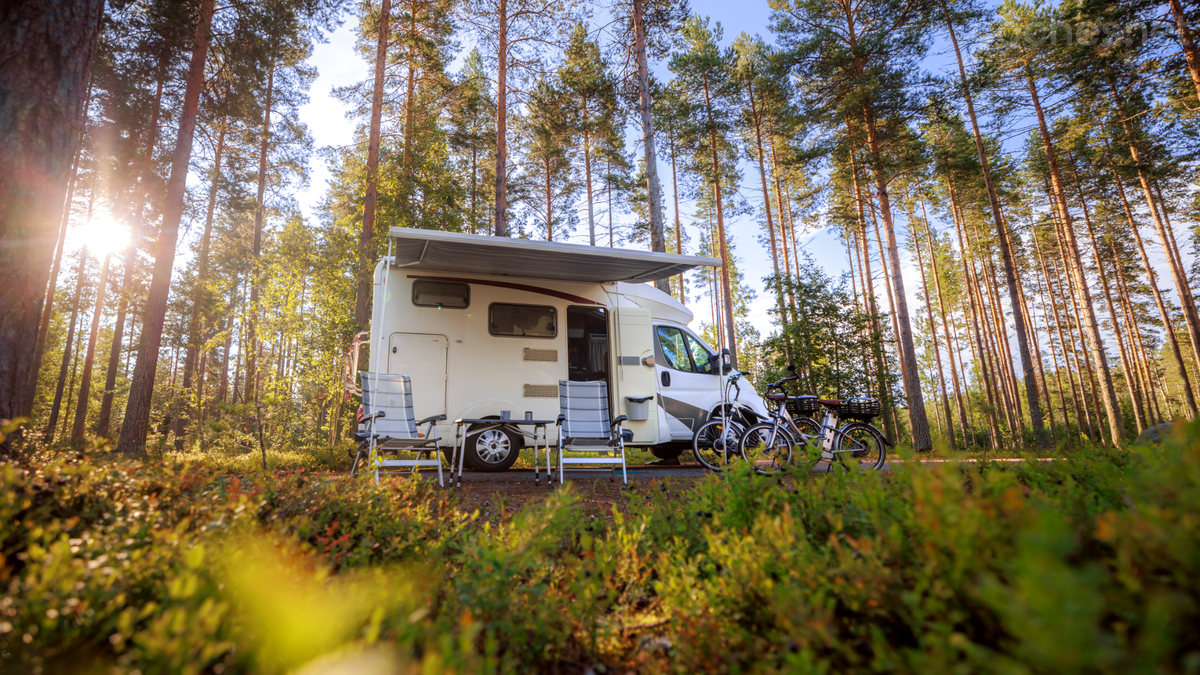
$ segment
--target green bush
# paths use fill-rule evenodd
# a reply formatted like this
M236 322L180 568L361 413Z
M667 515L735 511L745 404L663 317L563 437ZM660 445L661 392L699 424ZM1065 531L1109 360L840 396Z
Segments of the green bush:
M1059 673L1200 672L1200 584L1200 442L1180 441L1129 452L1094 450L1045 462L919 466L898 461L891 473L764 478L742 471L689 484L650 481L627 491L608 519L585 515L569 487L495 525L460 511L453 496L427 480L355 481L305 469L270 475L209 465L58 460L0 468L0 583L0 654L6 669L57 672L101 665L119 672L322 672L339 668L383 672L615 672L932 672Z

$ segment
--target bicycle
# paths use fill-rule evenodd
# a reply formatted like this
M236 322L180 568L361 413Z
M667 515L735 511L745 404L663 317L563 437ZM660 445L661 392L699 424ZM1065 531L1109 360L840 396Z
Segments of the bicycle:
M697 429L693 436L693 454L700 464L711 471L720 472L741 460L749 461L757 472L770 475L786 466L791 460L791 454L782 457L767 453L760 453L753 458L747 457L741 450L741 441L744 431L754 426L758 418L734 403L741 396L738 381L744 373L734 371L730 376L726 388L725 404L704 424ZM730 389L736 389L738 394L730 396Z
M745 430L741 438L740 453L746 457L759 454L791 457L797 444L820 451L820 455L813 467L814 471L831 470L835 459L843 469L849 470L849 460L858 460L859 469L880 470L886 462L886 448L890 443L879 429L868 422L880 413L878 400L869 398L823 399L813 396L789 397L784 389L785 384L799 379L790 366L793 375L768 386L764 399L776 404L773 410L769 409L770 421L757 424ZM794 419L787 408L789 403L798 411L818 411L825 408L824 420L820 423L803 415ZM842 417L854 420L839 427ZM826 467L821 468L821 461L827 462Z

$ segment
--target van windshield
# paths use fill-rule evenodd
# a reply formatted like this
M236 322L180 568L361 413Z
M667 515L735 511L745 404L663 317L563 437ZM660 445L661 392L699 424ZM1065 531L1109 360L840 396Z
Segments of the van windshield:
M711 374L713 371L713 366L711 362L711 357L713 353L695 336L690 333L685 333L687 341L688 349L691 355L693 361L695 372L706 374Z

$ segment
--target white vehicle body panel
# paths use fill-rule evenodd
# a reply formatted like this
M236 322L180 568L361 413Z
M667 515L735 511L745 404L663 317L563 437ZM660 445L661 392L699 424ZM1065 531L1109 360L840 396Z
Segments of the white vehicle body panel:
M641 447L691 440L692 433L721 403L722 376L672 370L661 362L657 327L687 332L700 341L687 327L693 315L686 307L648 283L606 282L578 282L436 270L394 267L385 259L375 267L369 370L412 377L416 418L445 414L448 419L439 425L439 434L448 446L454 436L453 419L499 417L503 410L520 419L529 411L535 419L555 419L559 413L558 382L569 378L568 309L583 307L603 309L607 324L607 354L600 356L599 346L588 357L604 360L613 416L628 414L627 397L652 397L648 418L624 423L634 434L632 445ZM495 336L489 329L489 311L494 303L552 308L554 319L525 334ZM422 280L469 284L469 306L461 309L414 305L414 284ZM765 416L766 406L747 383L738 402ZM556 442L556 428L549 428L550 443ZM664 385L663 373L670 371L670 385Z

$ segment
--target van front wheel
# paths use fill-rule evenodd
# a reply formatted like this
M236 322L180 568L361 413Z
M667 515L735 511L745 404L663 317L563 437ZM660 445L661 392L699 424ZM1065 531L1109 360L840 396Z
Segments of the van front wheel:
M466 437L466 445L464 459L466 465L474 470L484 472L497 472L507 470L515 463L519 455L520 443L518 439L504 429L492 428L481 431L469 431Z

